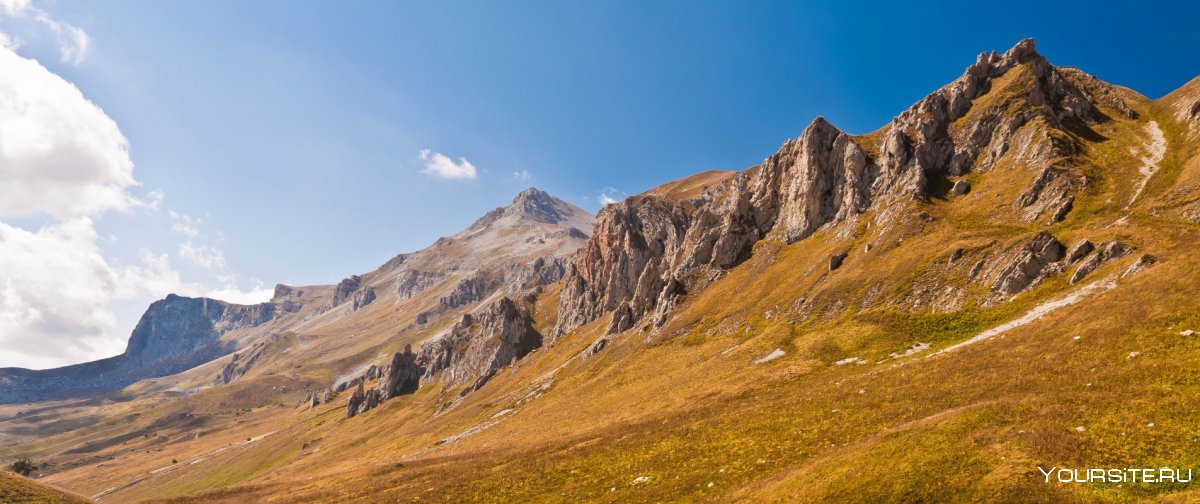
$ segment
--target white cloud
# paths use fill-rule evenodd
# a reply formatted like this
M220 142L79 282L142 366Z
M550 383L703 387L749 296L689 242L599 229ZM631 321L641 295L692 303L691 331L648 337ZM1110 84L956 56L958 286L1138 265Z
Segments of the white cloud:
M40 213L65 218L153 205L131 195L126 191L141 184L133 178L133 164L130 158L128 142L114 121L92 102L88 101L74 85L49 71L36 61L18 55L8 48L0 48L0 181L0 217L26 216Z
M197 238L200 234L198 227L202 220L198 218L194 218L184 214L180 214L173 210L167 212L173 221L172 229L190 239Z
M35 61L12 52L19 42L0 32L0 367L14 366L40 368L60 366L120 354L129 336L117 330L133 321L118 319L114 309L117 304L137 305L173 293L189 296L207 296L243 304L268 300L272 293L257 281L250 290L240 290L219 246L224 236L218 231L214 237L204 232L203 220L171 211L172 229L185 237L178 256L207 270L221 288L182 279L168 254L143 250L125 265L106 256L99 244L116 242L119 237L109 234L100 239L91 216L139 208L158 211L165 196L157 189L140 198L129 192L141 185L134 177L128 142L113 120L86 98L78 88ZM0 15L23 16L53 28L60 36L76 37L78 42L65 57L77 60L87 51L87 35L67 25L56 23L26 0L0 0ZM4 217L50 217L49 223L33 230L6 223Z
M31 0L0 0L0 12L9 17L15 17L22 16L33 8Z
M531 178L531 174L527 170L523 169L521 170L512 172L513 178L518 181L523 182L529 181Z
M4 279L0 285L0 367L17 365L39 367L63 365L118 353L124 348L125 336L113 334L118 322L110 307L112 301L147 296L159 297L186 289L166 257L143 252L140 264L125 267L110 265L97 245L97 235L90 217L78 217L45 226L33 232L0 222L0 276Z
M261 281L255 280L253 287L247 290L242 290L232 284L227 284L221 288L207 291L204 295L211 298L237 304L244 304L248 305L262 303L270 300L274 294L273 289L265 287Z
M600 193L597 198L601 205L601 207L618 202L628 197L628 194L611 187L605 187Z
M217 272L225 271L227 267L223 251L209 246L195 244L190 241L186 241L179 246L179 253L180 257L184 258L205 269L210 271Z
M200 229L204 221L200 218L182 214L172 210L168 213L173 222L172 230L184 236L185 240L180 244L178 250L179 256L213 273L224 274L227 270L227 265L223 251L217 247L203 244L198 242L209 239ZM219 237L223 236L218 233Z
M0 47L12 51L19 49L20 45L20 41L12 37L5 33L0 32Z
M46 368L114 355L122 351L128 334L115 334L119 324L112 304L161 297L171 292L204 292L200 286L183 282L166 255L144 251L127 266L106 258L91 216L110 211L137 208L157 209L163 200L162 191L151 191L144 201L127 192L140 185L135 179L127 141L113 120L72 85L36 62L13 53L13 41L6 36L0 44L0 217L50 216L50 222L33 230L0 221L0 365ZM39 15L28 2L0 0L0 14ZM117 238L109 234L102 242L113 243Z
M265 288L261 280L254 280L251 288L243 291L238 285L237 275L230 273L223 250L217 246L200 243L204 241L221 243L225 241L224 234L218 230L207 234L203 229L204 219L172 211L167 212L173 222L172 229L186 238L179 246L179 256L191 262L213 274L222 287L215 289L194 289L186 295L195 296L199 295L237 304L255 304L268 301L273 295L273 289Z
M91 39L85 31L73 25L56 20L45 11L33 5L32 0L0 0L0 13L10 18L29 19L34 21L54 34L58 42L61 60L72 65L78 65L85 60L90 49ZM0 42L10 40L5 36ZM2 44L11 49L10 44Z
M425 162L424 167L421 172L428 175L440 178L449 179L477 179L477 169L464 157L460 157L457 162L440 153L434 152L428 149L421 149L419 158Z

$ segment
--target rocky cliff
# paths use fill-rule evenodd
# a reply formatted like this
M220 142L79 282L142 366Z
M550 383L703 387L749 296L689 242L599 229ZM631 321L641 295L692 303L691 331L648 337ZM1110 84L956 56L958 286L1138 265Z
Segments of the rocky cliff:
M276 314L276 305L269 303L254 305L237 305L206 298L189 298L172 294L150 305L134 329L123 354L103 360L48 370L31 370L15 368L0 369L0 403L29 402L64 398L119 389L138 380L177 373L233 351L232 344L220 342L219 336L231 330L259 325L271 320Z
M410 346L396 353L380 367L371 366L371 370L380 369L378 387L364 390L361 384L374 378L370 372L354 380L359 387L348 399L346 416L351 417L371 409L387 399L414 392L429 382L440 381L447 389L467 385L458 394L463 396L482 387L500 370L525 357L543 344L543 337L532 326L532 319L528 311L507 297L501 297L477 312L465 314L447 330L422 343L415 353Z
M661 323L681 293L699 288L749 257L755 243L765 238L792 244L823 228L867 217L872 225L887 226L910 200L925 200L971 171L991 171L1004 162L1041 173L1013 204L1015 221L1057 223L1070 211L1074 196L1087 183L1070 158L1078 152L1080 139L1093 135L1089 126L1109 119L1098 106L1130 116L1135 114L1112 88L1076 70L1056 68L1036 52L1033 40L1024 40L1004 54L984 53L959 78L915 104L877 132L861 137L850 136L819 117L797 138L788 141L761 164L708 185L696 195L654 191L608 206L599 213L593 235L574 256L564 275L556 336L612 312L608 333L624 331L651 314L653 323Z

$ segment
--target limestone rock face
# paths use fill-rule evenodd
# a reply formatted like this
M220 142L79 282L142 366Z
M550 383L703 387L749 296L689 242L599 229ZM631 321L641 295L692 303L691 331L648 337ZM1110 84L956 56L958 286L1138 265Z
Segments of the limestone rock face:
M613 312L609 332L626 330L651 313L659 324L666 318L663 307L675 305L678 289L663 289L672 281L697 289L748 258L756 241L772 237L788 244L808 237L818 229L853 220L868 210L889 208L910 199L927 199L931 180L957 177L973 170L990 171L1011 152L1025 165L1043 170L1015 205L1025 220L1061 221L1070 210L1074 195L1087 181L1071 167L1053 164L1079 149L1078 142L1066 132L1108 119L1093 102L1101 101L1118 110L1125 106L1116 92L1080 73L1056 68L1037 52L1032 40L1024 40L1004 54L984 53L959 78L913 105L876 134L874 152L868 152L858 141L819 117L797 138L790 140L759 166L737 173L692 194L675 196L652 191L603 208L598 216L592 236L576 254L564 274L556 336ZM1014 271L998 288L1008 292L1031 280ZM977 100L996 86L1004 86L1000 101ZM1023 266L1036 268L1040 257ZM890 212L880 211L878 219L886 218Z
M276 305L269 303L254 305L237 305L206 298L189 298L172 294L151 304L132 332L125 352L117 356L82 364L47 370L30 370L14 368L0 369L0 403L40 401L118 389L142 379L174 374L230 353L234 345L220 340L222 334L237 329L257 326L271 321L277 314Z
M1073 284L1081 280L1093 271L1109 261L1122 257L1130 253L1134 249L1116 241L1110 241L1101 245L1099 251L1089 256L1081 262L1079 266L1071 276L1069 282Z
M479 271L465 278L458 283L449 294L439 298L439 303L449 308L455 308L479 301L491 293L498 285L485 272Z
M382 401L401 395L415 392L419 386L423 370L417 362L417 357L410 346L406 346L403 352L398 352L394 354L390 362L384 365L381 372L381 381L379 385Z
M446 332L422 344L414 361L423 369L423 379L428 380L441 375L451 385L471 383L470 390L476 390L485 383L500 369L513 363L542 345L542 336L533 329L531 316L508 297L502 297L476 316L466 315Z
M441 281L444 277L443 273L428 272L416 270L404 270L398 276L393 288L399 300L405 300L431 287Z
M356 310L369 304L376 299L376 294L373 288L363 284L362 276L354 275L339 282L335 288L329 304L329 308L333 308L349 301L351 310Z
M552 284L560 280L566 272L567 259L562 257L544 256L536 259L532 262L524 265L518 264L511 265L504 270L502 274L505 292L514 295L536 287Z
M1064 257L1064 247L1054 236L1046 232L1041 232L1036 235L1025 245L1014 254L1003 264L992 285L992 291L1004 295L1012 295L1022 291L1054 272L1053 265Z
M360 382L357 387L352 393L347 402L347 418L351 418L358 414L360 408L365 402L366 396L363 384Z
M1094 249L1094 245L1087 239L1080 239L1076 244L1071 247L1064 260L1068 264L1074 263L1091 253Z
M357 310L373 302L376 298L376 294L374 288L370 287L364 287L366 288L361 288L355 292L351 299L352 310Z
M381 367L372 365L364 375L350 382L358 385L347 402L347 418L370 410L389 399L414 392L427 381L442 380L449 386L469 385L459 395L464 395L480 388L501 369L512 364L542 346L543 338L532 326L532 319L526 310L507 297L502 297L476 314L466 314L447 331L423 343L415 353L410 345L392 355L391 359ZM363 383L371 378L373 374L379 377L378 387L365 389Z

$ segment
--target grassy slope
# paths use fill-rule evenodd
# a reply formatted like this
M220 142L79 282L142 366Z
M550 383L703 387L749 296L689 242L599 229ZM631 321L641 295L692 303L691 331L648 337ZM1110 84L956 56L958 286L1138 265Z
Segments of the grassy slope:
M15 504L49 504L72 503L86 503L91 501L75 494L48 487L30 479L4 471L0 471L0 502Z
M874 362L919 340L943 347L1071 290L1060 275L1033 292L994 308L944 315L927 312L904 314L869 305L868 291L892 292L936 271L940 259L927 251L1023 235L1037 226L994 225L984 217L1022 189L1018 184L989 182L995 177L1032 177L1013 166L978 175L973 196L922 206L936 218L931 224L909 222L893 236L878 237L864 231L843 240L824 235L789 247L760 243L755 257L685 305L673 323L656 334L632 333L588 361L567 360L593 338L601 320L474 394L453 414L431 419L411 413L431 392L393 402L363 419L334 421L323 442L340 448L335 459L316 457L287 471L312 477L204 494L202 499L258 497L282 502L338 499L527 500L795 499L854 501L975 499L1003 495L1014 501L1086 501L1170 495L1173 486L1069 487L1042 484L1036 466L1190 466L1200 463L1195 446L1198 343L1177 335L1182 328L1200 326L1194 279L1200 263L1190 252L1200 233L1194 226L1149 215L1153 196L1192 176L1179 125L1146 102L1144 111L1163 126L1173 147L1125 226L1116 226L1137 161L1121 153L1139 142L1146 120L1108 124L1102 133L1112 139L1089 150L1091 185L1083 209L1052 230L1061 240L1118 238L1160 258L1158 265L1040 321L946 355L859 366L831 366L832 361L855 355ZM500 392L528 384L565 360L550 391L490 428L452 445L438 441L512 407ZM801 322L777 316L807 293L820 305L820 315ZM823 258L844 248L855 251L841 271L826 273ZM784 358L757 366L751 361L777 347L788 351ZM1092 280L1117 274L1132 257L1093 273ZM864 315L834 300L858 300L869 308ZM857 253L866 242L883 244L873 253Z
M602 319L528 358L440 416L432 413L458 392L429 387L354 419L343 419L344 398L311 411L269 403L235 415L206 416L211 432L192 440L183 426L169 431L160 451L140 444L126 453L106 451L120 463L67 470L50 478L93 495L119 482L138 482L109 496L120 501L180 496L179 501L325 502L335 500L533 501L784 500L972 500L1005 496L1008 500L1058 502L1197 496L1195 491L1164 486L1064 486L1043 484L1036 466L1193 466L1199 464L1196 402L1200 380L1200 342L1177 335L1184 328L1200 329L1200 303L1194 296L1200 260L1193 252L1200 230L1170 212L1157 211L1167 195L1200 179L1200 163L1185 143L1186 131L1158 104L1137 100L1142 120L1109 123L1098 131L1110 140L1089 147L1085 168L1093 181L1068 220L1050 229L1063 241L1119 239L1138 247L1138 253L1092 273L1089 282L1117 274L1143 252L1158 257L1156 266L1029 325L941 356L881 361L919 341L943 348L1073 290L1059 274L1031 292L991 308L945 313L897 310L887 304L929 278L955 279L945 258L954 248L985 250L990 242L1008 243L1041 227L989 218L1006 209L1035 173L1011 163L971 177L976 190L966 197L911 204L933 220L910 218L881 236L862 222L843 234L830 230L797 244L759 243L754 257L684 304L671 324L656 332L632 331L590 360L574 358L608 323ZM1150 118L1161 125L1172 148L1123 227L1118 224L1138 163L1128 148L1138 145ZM267 397L268 376L237 387L211 389L190 399L194 410L234 404L233 396ZM147 418L167 417L178 403L129 404ZM556 294L552 289L537 307L538 327L551 327ZM851 250L845 266L832 274L824 268L830 253ZM778 347L787 355L763 365L752 361ZM836 366L833 362L855 355L871 364ZM370 335L388 328L365 323L354 330ZM66 435L45 440L70 445L80 438Z

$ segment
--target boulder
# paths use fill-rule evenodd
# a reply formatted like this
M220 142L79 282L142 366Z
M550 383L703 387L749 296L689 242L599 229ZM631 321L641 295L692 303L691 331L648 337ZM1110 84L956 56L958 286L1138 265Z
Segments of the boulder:
M379 385L382 400L386 400L400 395L413 393L419 387L423 369L417 362L417 356L412 350L411 345L406 345L403 351L395 353L389 363L385 364L381 373L381 381Z
M829 260L828 268L831 272L840 268L848 255L847 251L832 255Z
M1068 264L1072 264L1083 258L1089 254L1094 250L1094 246L1088 239L1080 239L1069 249L1063 261Z
M1049 275L1053 270L1052 265L1064 257L1064 247L1054 236L1046 232L1040 232L1027 243L1010 256L1007 262L1001 269L992 285L992 292L1004 295L1012 295L1020 292Z
M360 382L347 401L347 418L351 418L359 413L360 406L364 403L366 394L362 383Z
M959 196L964 195L969 193L971 189L970 183L965 180L957 180L953 185L951 191L953 195Z
M1125 256L1133 250L1122 243L1115 241L1110 241L1101 245L1100 250L1082 261L1069 280L1071 284L1077 283L1093 271L1109 261Z

